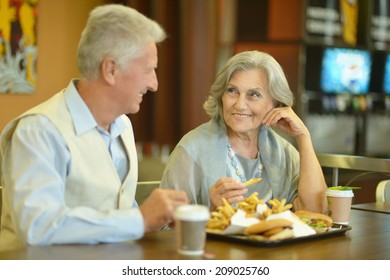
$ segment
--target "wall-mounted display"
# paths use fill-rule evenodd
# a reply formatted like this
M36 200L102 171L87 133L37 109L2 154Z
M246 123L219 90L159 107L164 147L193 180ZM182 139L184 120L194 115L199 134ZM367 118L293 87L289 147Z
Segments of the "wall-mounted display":
M390 53L386 54L384 70L383 79L383 92L388 95L390 95Z
M372 62L372 56L370 52L366 50L351 49L343 48L325 48L322 58L322 62L320 82L320 87L323 92L337 94L367 94L369 90L371 66Z

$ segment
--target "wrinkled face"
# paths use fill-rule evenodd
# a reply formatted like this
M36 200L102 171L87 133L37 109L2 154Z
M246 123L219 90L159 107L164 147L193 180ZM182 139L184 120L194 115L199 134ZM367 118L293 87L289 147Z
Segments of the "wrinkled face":
M158 62L156 43L150 43L145 48L145 50L141 56L130 62L124 70L119 70L119 73L116 79L115 89L116 93L115 95L118 103L122 107L123 114L134 114L138 112L144 95L149 91L155 92L158 88L158 82L155 69L156 70Z
M265 72L261 70L253 69L254 70L243 71L245 70L239 71L233 74L228 84L222 97L223 116L229 132L232 132L242 134L248 134L257 133L264 117L273 107L273 101L268 88L268 78Z

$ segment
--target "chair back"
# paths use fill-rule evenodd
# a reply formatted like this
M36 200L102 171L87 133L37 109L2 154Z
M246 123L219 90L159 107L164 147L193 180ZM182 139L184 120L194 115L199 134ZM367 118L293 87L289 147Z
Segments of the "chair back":
M383 173L390 173L390 159L378 158L374 158L368 157L347 155L329 154L317 154L317 157L321 166L326 167L332 168L333 172L332 177L332 186L338 186L339 174L339 169L345 169L363 171Z
M384 180L379 182L376 188L376 201L379 202L390 202L390 180Z
M137 184L136 196L136 200L139 206L144 202L154 189L158 188L160 184L161 181L139 181Z

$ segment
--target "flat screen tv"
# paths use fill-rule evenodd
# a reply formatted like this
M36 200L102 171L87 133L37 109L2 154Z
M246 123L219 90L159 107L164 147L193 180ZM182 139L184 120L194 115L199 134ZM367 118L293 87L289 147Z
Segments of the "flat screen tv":
M390 54L387 54L385 57L384 73L383 80L383 92L388 95L390 95Z
M369 51L365 50L342 48L325 48L322 58L322 62L320 82L320 87L323 92L334 94L368 94L370 83L370 77L372 61L372 55Z

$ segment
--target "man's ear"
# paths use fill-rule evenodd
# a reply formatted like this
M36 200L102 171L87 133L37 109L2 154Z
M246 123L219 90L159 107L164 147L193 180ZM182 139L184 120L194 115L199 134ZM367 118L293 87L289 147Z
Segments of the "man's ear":
M101 74L104 80L111 85L113 85L115 82L115 74L117 70L118 72L117 66L115 60L111 57L108 57L104 58L101 64Z

